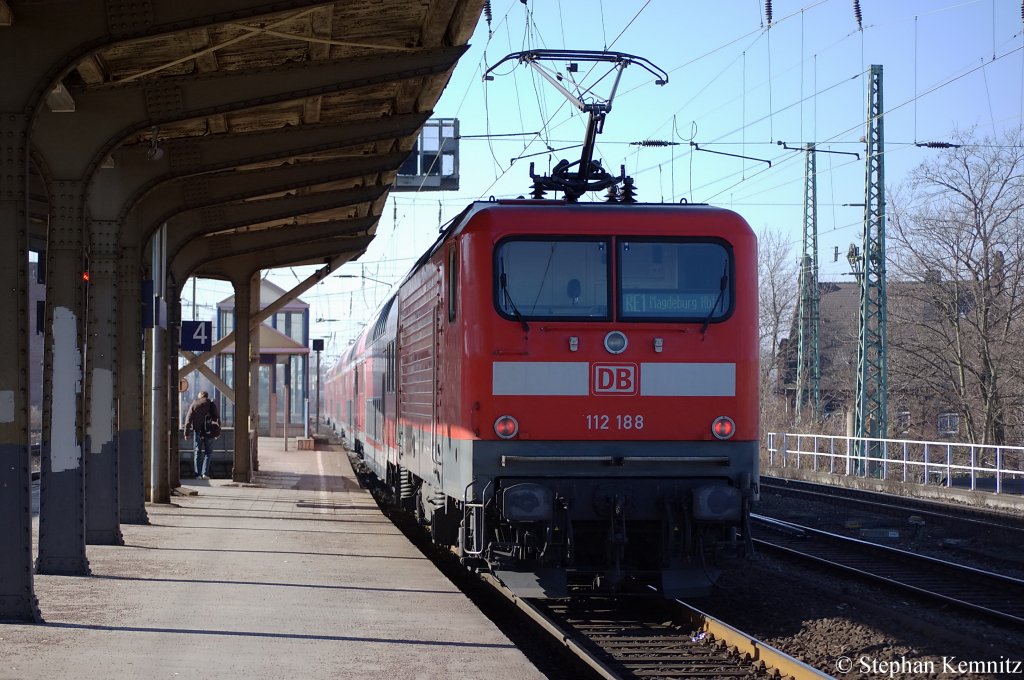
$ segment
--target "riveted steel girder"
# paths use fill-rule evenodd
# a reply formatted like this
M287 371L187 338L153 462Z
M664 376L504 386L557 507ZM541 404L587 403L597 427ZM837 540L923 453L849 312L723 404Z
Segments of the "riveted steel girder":
M273 2L245 0L147 0L143 2L112 2L108 0L58 0L54 2L40 2L36 0L8 0L14 19L0 41L0 64L18 64L19 68L5 69L4 87L0 89L0 111L19 111L31 115L48 92L80 59L101 48L117 42L253 18L298 9L333 4L319 0L277 0Z
M323 161L296 163L252 171L228 171L185 178L161 184L143 197L127 224L132 225L137 234L124 234L124 243L147 238L161 225L183 212L301 188L369 175L376 175L390 171L397 167L407 154L399 152ZM127 165L128 171L135 166Z
M248 272L287 266L318 265L327 263L338 255L351 253L351 259L358 257L373 239L368 236L351 239L337 239L271 249L250 255L223 258L203 265L202 274L209 277L231 280ZM362 241L362 247L358 247Z
M335 244L325 244L325 250L336 252L347 250L357 251L366 247L360 236L370 236L369 232L379 219L375 216L341 220L334 220L307 225L245 233L214 235L192 240L180 250L171 265L172 277L178 281L184 281L205 263L226 258L242 260L244 255L257 254L270 249L324 241L340 241Z
M316 62L262 69L173 77L150 81L133 81L127 85L91 88L76 95L76 112L72 114L40 112L36 118L33 140L52 166L57 177L90 177L108 155L130 135L154 126L253 108L262 105L299 100L312 96L341 92L365 86L441 74L452 68L466 48L461 46L427 49L419 52Z
M259 224L294 218L318 212L366 203L383 196L388 187L374 186L310 194L202 208L180 214L168 223L168 261L173 262L177 255L186 244L206 234L243 228Z
M144 212L150 222L160 224L159 215L166 210L166 201L181 201L180 189L169 182L193 176L205 175L246 165L312 155L386 140L414 135L428 118L430 112L406 114L336 125L306 125L256 133L220 135L200 140L192 139L169 140L162 144L166 154L159 160L146 160L143 167L139 167L138 150L124 148L118 152L131 167L139 173L137 177L126 177L129 197L120 216L122 222L130 221L129 214ZM201 189L198 196L186 194L186 202L202 199ZM148 238L149 232L141 235L141 242ZM172 197L168 199L162 195L171 191Z

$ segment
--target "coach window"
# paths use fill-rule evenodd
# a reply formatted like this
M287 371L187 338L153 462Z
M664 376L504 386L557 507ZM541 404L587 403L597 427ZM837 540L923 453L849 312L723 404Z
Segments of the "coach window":
M726 319L732 312L733 297L731 252L724 243L715 241L691 241L618 239L619 297L620 318L625 320L714 322Z
M448 321L451 323L455 321L457 313L458 270L456 245L452 244L448 251Z
M609 319L609 241L592 239L529 239L513 238L500 242L495 253L495 306L501 315L512 320L551 319L601 320Z

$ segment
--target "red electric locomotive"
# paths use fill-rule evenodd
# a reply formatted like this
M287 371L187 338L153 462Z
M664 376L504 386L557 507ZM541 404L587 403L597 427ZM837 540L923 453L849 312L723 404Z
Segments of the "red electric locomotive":
M563 192L566 200L510 200L473 203L445 229L327 379L327 412L372 471L428 526L437 544L455 546L463 559L487 568L520 594L558 596L577 584L617 590L633 583L655 583L669 596L706 592L717 571L715 560L724 550L749 551L749 515L758 480L758 313L756 239L747 223L734 212L695 204L636 204L630 178L609 176L592 157L593 141L610 106L577 103L591 118L578 171L563 160L550 178L534 176L536 197L548 188ZM544 57L614 62L617 69L639 62L663 82L668 76L640 58L616 53L528 53L510 55L533 66ZM609 203L575 203L584 192L611 188Z
M421 515L438 543L457 546L462 557L479 560L523 593L563 593L567 579L612 586L634 579L657 581L668 594L704 589L714 575L708 557L747 531L750 502L756 497L758 473L758 346L755 236L744 220L732 212L700 205L572 204L557 200L474 203L444 232L328 378L328 411L375 474Z

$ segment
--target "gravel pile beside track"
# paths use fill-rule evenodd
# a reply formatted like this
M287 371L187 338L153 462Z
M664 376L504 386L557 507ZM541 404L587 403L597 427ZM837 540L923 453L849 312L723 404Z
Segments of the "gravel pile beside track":
M1004 658L1024 662L1024 631L972 619L954 611L871 586L824 575L787 560L760 555L748 570L731 574L722 586L729 586L707 600L693 600L694 605L773 646L825 672L840 678L992 678L1020 676L995 673L950 673L943 663L944 656L953 668L961 661L999 661ZM850 670L839 659L849 658Z

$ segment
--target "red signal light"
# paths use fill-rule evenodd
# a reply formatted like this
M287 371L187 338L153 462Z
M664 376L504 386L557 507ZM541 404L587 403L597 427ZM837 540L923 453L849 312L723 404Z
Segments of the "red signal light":
M724 416L718 416L713 422L711 427L712 433L717 439L726 440L732 437L735 433L735 423L731 418Z
M88 282L90 278L90 276L88 270L82 272L82 279L84 282Z

